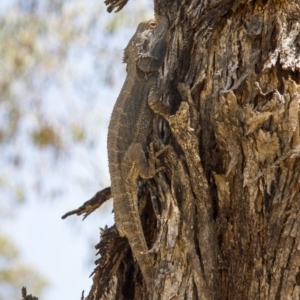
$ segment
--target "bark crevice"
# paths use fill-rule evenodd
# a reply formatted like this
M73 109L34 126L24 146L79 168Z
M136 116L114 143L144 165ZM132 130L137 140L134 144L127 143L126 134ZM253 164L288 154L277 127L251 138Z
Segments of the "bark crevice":
M153 244L152 254L155 259L156 280L154 289L149 295L142 280L130 284L136 299L299 299L300 230L300 187L300 133L299 129L300 113L300 48L299 44L300 28L300 16L299 1L280 0L250 1L200 1L166 1L155 0L155 12L168 18L170 26L167 36L168 48L163 69L164 85L159 104L163 112L154 118L153 134L149 137L149 141L155 140L158 149L168 144L171 148L159 158L158 167L165 166L165 170L158 174L149 184L157 203L157 209L146 211L140 209L143 222L152 228L147 235ZM121 262L110 274L106 290L89 299L115 299L112 289L124 285L125 278L113 274L120 274ZM93 292L101 280L103 268L99 265L94 277ZM130 255L123 252L122 261L129 263ZM131 261L135 274L140 274L136 262ZM123 292L117 289L119 299L127 299ZM116 254L109 254L108 261Z

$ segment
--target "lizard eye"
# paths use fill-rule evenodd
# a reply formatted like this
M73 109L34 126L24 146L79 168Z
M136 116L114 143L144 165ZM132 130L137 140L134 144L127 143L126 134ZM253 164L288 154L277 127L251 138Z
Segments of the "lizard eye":
M148 21L147 25L147 29L155 29L157 25L157 22L153 20L149 20L151 21Z

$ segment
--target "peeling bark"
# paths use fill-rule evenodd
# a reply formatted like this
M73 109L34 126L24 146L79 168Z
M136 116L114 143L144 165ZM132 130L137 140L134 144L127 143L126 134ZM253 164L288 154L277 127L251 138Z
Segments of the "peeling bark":
M110 236L113 247L101 248L102 256L99 261L107 260L106 269L100 262L96 269L93 287L87 299L260 299L300 299L300 138L299 134L300 68L300 10L298 1L278 0L243 1L231 0L209 1L195 0L155 0L155 14L167 16L171 25L167 36L168 48L163 71L164 85L161 103L164 112L154 120L153 133L148 142L156 141L157 150L164 145L170 145L170 149L162 154L158 166L164 166L165 170L157 174L155 179L140 184L140 207L143 226L148 245L155 260L156 279L154 289L147 292L138 267L132 257L126 241L115 235ZM117 253L119 243L125 243Z

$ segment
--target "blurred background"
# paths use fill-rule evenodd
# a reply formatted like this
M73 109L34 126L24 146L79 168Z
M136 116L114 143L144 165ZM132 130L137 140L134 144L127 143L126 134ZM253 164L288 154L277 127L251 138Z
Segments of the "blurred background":
M72 216L63 221L61 215L78 207L100 190L110 185L107 162L106 145L107 128L111 111L125 78L125 67L122 63L123 50L140 21L153 17L152 0L132 0L117 14L108 14L103 0L1 0L0 5L0 300L21 299L21 287L26 286L28 291L43 300L58 299L80 299L82 290L87 294L93 281L89 276L93 272L96 251L94 247L99 241L99 227L113 224L112 204L111 200L83 222L81 217Z

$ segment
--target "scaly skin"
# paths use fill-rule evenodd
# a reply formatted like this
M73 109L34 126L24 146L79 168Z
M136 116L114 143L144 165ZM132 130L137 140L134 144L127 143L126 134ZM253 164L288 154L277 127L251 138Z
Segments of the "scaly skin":
M143 231L139 215L137 193L137 184L139 177L145 178L149 178L155 175L153 154L150 153L149 163L146 159L144 152L147 148L147 141L150 131L150 126L153 114L148 104L148 97L151 88L156 85L159 76L158 71L163 62L165 51L165 34L167 27L167 23L165 19L159 22L152 20L140 24L125 50L124 56L124 60L127 64L127 76L123 87L114 107L111 117L108 133L108 148L109 168L111 179L111 189L114 201L115 222L121 236L127 236L133 254L139 265L149 290L152 285L153 279L153 262L148 250Z

